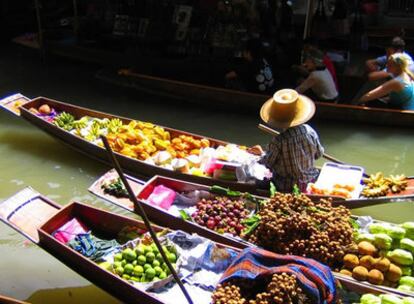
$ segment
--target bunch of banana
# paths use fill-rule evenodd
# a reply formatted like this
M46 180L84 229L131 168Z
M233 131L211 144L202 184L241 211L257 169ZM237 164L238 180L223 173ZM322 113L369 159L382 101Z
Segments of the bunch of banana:
M397 176L392 175L389 177L384 177L383 172L378 172L378 173L370 175L369 179L364 177L363 182L365 186L361 193L364 197L372 197L385 196L390 191L397 193L403 191L407 187L407 183L405 175L395 175Z
M74 127L74 123L75 119L74 116L68 113L64 112L63 112L54 118L54 124L61 128L62 128L67 131L69 131L73 129Z
M405 175L403 174L399 175L390 175L390 177L386 178L389 184L389 188L391 189L392 193L398 193L405 190L407 187L408 183Z

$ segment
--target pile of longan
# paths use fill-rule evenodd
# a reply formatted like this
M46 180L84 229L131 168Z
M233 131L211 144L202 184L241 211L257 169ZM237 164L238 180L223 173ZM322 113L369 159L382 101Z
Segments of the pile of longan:
M344 249L353 243L353 230L350 220L350 211L343 206L337 207L332 207L331 201L323 199L318 202L312 202L310 198L303 194L299 195L276 193L262 208L259 212L261 219L260 223L256 230L248 237L248 240L268 250L282 254L297 255L315 259L329 266L335 270L341 266L345 254Z

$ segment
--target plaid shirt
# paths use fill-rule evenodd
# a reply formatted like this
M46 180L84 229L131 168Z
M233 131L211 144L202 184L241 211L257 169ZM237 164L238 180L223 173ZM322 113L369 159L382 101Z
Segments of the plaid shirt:
M324 150L320 143L316 131L308 125L304 124L299 126L293 127L286 130L279 135L274 137L268 146L267 152L261 162L273 172L273 181L278 191L285 192L291 192L296 183L301 191L305 191L307 183L311 182L317 178L319 172L314 166L314 161L323 155Z

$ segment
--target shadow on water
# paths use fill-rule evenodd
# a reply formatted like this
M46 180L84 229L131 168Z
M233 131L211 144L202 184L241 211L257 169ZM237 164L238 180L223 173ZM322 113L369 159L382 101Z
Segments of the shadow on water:
M113 304L122 303L97 287L93 285L87 285L89 286L77 287L60 288L52 289L47 289L39 290L33 293L26 301L35 304L48 303L71 304L75 303L78 304L89 304L93 303L100 304L98 303Z

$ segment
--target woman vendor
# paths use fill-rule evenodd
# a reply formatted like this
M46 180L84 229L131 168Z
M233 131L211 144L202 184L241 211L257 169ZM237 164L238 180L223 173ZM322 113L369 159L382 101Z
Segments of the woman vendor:
M388 58L387 65L387 71L393 75L393 79L390 80L370 91L361 97L358 102L362 104L371 101L376 101L375 106L385 106L391 108L407 110L414 110L414 74L409 70L410 58L403 53L395 53Z

